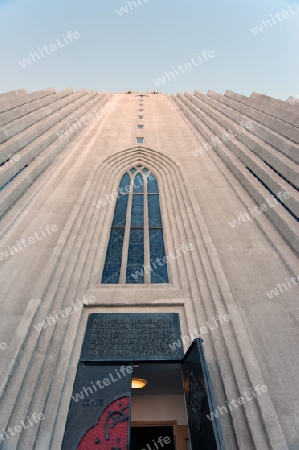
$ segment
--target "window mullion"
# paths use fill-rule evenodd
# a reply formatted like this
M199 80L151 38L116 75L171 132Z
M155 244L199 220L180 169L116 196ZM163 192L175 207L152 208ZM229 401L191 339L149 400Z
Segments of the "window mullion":
M126 216L126 223L124 237L124 241L122 253L122 260L119 283L125 284L126 282L126 271L128 256L128 252L130 236L131 216L132 207L133 193L133 187L134 181L135 180L131 179L128 202Z
M150 266L150 255L149 236L149 225L148 208L148 204L147 183L147 177L144 177L145 180L144 185L144 265L145 267ZM144 283L146 284L150 284L150 270L146 271L145 269L144 274Z

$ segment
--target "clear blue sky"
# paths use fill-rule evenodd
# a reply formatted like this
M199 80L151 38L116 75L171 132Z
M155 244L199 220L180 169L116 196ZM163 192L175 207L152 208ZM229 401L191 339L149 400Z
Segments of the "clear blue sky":
M126 0L0 0L0 45L1 57L0 92L23 88L30 92L50 87L60 90L71 87L77 90L82 88L119 92L131 89L140 91L157 90L168 93L199 90L205 92L212 90L223 94L227 89L247 95L257 92L283 99L291 95L297 97L299 93L299 2L284 0L216 0L212 1L188 0L136 0L137 8L130 9ZM205 50L215 52L215 56L188 71L177 76L158 88L153 81L168 72L197 58ZM62 36L70 31L80 33L80 38L51 52L44 57L22 68L19 62L40 48L59 42L64 43ZM276 20L276 24L254 35L250 29L284 11L289 11L289 15ZM115 11L126 5L129 11L121 16Z

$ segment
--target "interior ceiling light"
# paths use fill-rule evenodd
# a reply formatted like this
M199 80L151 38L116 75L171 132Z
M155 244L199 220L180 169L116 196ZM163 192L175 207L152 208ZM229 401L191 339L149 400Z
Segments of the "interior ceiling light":
M132 389L140 389L144 388L147 384L146 380L138 378L132 378L132 382L131 385Z

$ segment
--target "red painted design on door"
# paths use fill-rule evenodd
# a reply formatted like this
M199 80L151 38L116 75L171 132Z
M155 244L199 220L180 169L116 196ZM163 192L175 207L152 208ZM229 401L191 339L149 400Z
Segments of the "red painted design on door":
M88 430L81 440L76 450L128 450L130 408L130 397L122 397L109 405L101 415L97 425Z

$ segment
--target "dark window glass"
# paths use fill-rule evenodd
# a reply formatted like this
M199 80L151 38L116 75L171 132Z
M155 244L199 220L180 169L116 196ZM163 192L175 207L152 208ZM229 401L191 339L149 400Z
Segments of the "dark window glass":
M134 194L137 193L143 193L144 188L143 190L144 181L143 176L141 174L137 174L134 180Z
M157 181L153 174L150 174L150 175L148 179L147 185L148 193L158 193L158 186Z
M122 252L125 228L119 229L111 228L110 238L106 255L106 261L103 272L102 277L102 283L109 284L119 283L120 272L121 268Z
M151 277L151 283L168 283L167 263L165 259L163 259L165 256L164 242L163 237L163 233L162 229L150 229L149 232L150 245Z
M144 227L144 196L142 195L135 195L137 194L133 195L132 209L131 216L131 227Z
M120 194L118 197L115 209L113 223L112 222L112 227L125 227L126 223L126 215L128 199L128 194Z
M152 283L169 283L165 253L160 206L157 180L144 166L138 165L129 170L133 177L132 181L128 172L122 177L119 188L119 195L116 202L110 235L102 277L102 283L116 283L123 282L135 284ZM149 240L149 248L150 252L145 255L145 224L148 224ZM122 254L125 234L129 237L128 250L127 255ZM147 199L144 198L145 182L147 186ZM131 209L127 224L128 204ZM128 189L133 182L133 191ZM146 200L148 208L143 208Z
M130 232L130 238L128 254L128 258L126 272L126 283L131 283L140 284L144 283L144 228L136 229L132 228Z
M150 194L152 195L148 195L148 209L149 227L162 227L162 222L160 208L159 202L159 198L158 194Z
M130 186L130 176L126 173L122 178L120 183L119 190L124 191L125 191L126 187L129 186Z

